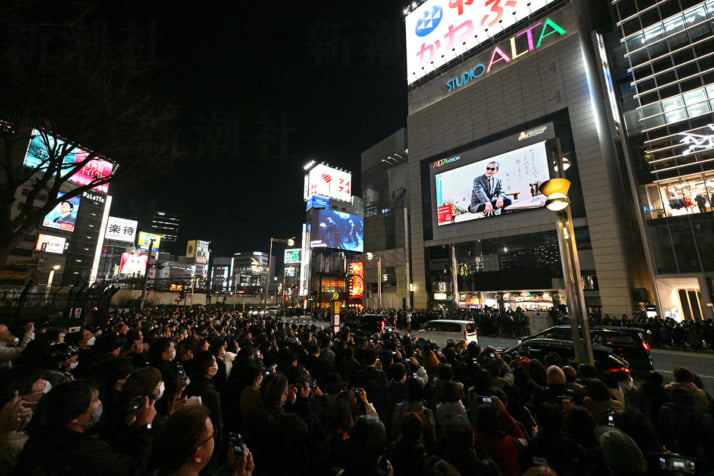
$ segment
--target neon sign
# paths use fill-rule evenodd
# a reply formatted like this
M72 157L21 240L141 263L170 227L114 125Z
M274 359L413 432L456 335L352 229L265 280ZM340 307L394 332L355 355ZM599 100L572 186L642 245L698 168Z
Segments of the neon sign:
M441 159L433 163L432 169L433 168L437 168L459 160L462 157L458 156L453 158L445 159Z
M679 133L678 134L685 137L679 142L690 147L683 151L683 155L688 155L695 152L712 149L714 148L714 134L707 135L701 134L694 134L690 132ZM714 124L706 125L710 130L714 131Z
M494 65L501 62L508 63L540 47L544 39L557 33L558 35L563 36L568 32L552 20L548 18L544 22L540 22L534 25L510 38L510 56L498 46L494 47L489 60L488 64L478 64L460 75L447 81L448 93L463 86L469 82L491 72ZM523 35L527 43L527 50L518 51L516 41ZM538 27L542 27L536 43L534 40L534 33Z

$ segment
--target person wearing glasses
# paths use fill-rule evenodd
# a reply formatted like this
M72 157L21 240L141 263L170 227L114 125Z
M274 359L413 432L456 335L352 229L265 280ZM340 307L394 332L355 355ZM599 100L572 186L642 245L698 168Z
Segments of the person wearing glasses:
M476 213L483 212L483 216L491 216L495 214L499 214L512 203L511 199L507 196L501 180L495 177L499 170L499 165L497 161L493 161L488 163L484 174L475 178L473 184L471 202L468 210L472 213Z

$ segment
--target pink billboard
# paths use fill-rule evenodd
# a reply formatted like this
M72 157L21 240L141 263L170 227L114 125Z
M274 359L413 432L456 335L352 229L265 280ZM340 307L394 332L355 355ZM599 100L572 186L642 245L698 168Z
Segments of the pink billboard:
M121 259L120 270L120 274L131 275L144 275L146 271L148 260L148 255L144 255L131 253L123 253Z
M111 175L113 168L113 164L108 161L100 159L93 159L88 162L77 172L70 178L70 181L79 185L86 185L96 180L108 177ZM89 153L82 151L76 154L75 163L85 161ZM94 190L105 193L108 193L108 182L94 187Z

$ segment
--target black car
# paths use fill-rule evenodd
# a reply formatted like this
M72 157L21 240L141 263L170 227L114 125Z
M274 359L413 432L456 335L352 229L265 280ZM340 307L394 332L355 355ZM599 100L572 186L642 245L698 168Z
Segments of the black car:
M529 338L510 347L502 351L502 354L512 354L517 352L520 355L538 359L545 363L545 356L552 352L557 354L566 362L573 360L575 356L574 352L574 348L572 340L564 340L545 338ZM623 358L612 351L609 347L593 344L593 355L595 362L595 366L599 371L616 372L621 371L630 372L630 367L628 362Z
M647 341L647 331L640 328L612 326L595 326L590 329L592 343L610 347L613 352L627 360L636 373L645 373L650 370L654 370L650 347ZM534 335L520 338L518 342L524 342L531 339L542 338L565 340L572 340L571 325L559 325L544 330Z
M363 331L367 333L373 333L390 331L395 330L392 321L388 315L380 314L362 314L364 315L349 316L342 321L341 327L347 327L352 331Z

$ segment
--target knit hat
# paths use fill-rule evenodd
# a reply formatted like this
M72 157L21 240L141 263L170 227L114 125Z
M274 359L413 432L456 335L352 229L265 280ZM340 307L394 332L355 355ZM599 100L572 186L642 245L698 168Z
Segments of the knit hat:
M623 432L618 429L609 427L605 427L606 429L600 434L598 438L605 462L612 472L616 474L626 473L630 474L635 473L644 473L647 469L647 464L641 451L634 440Z

